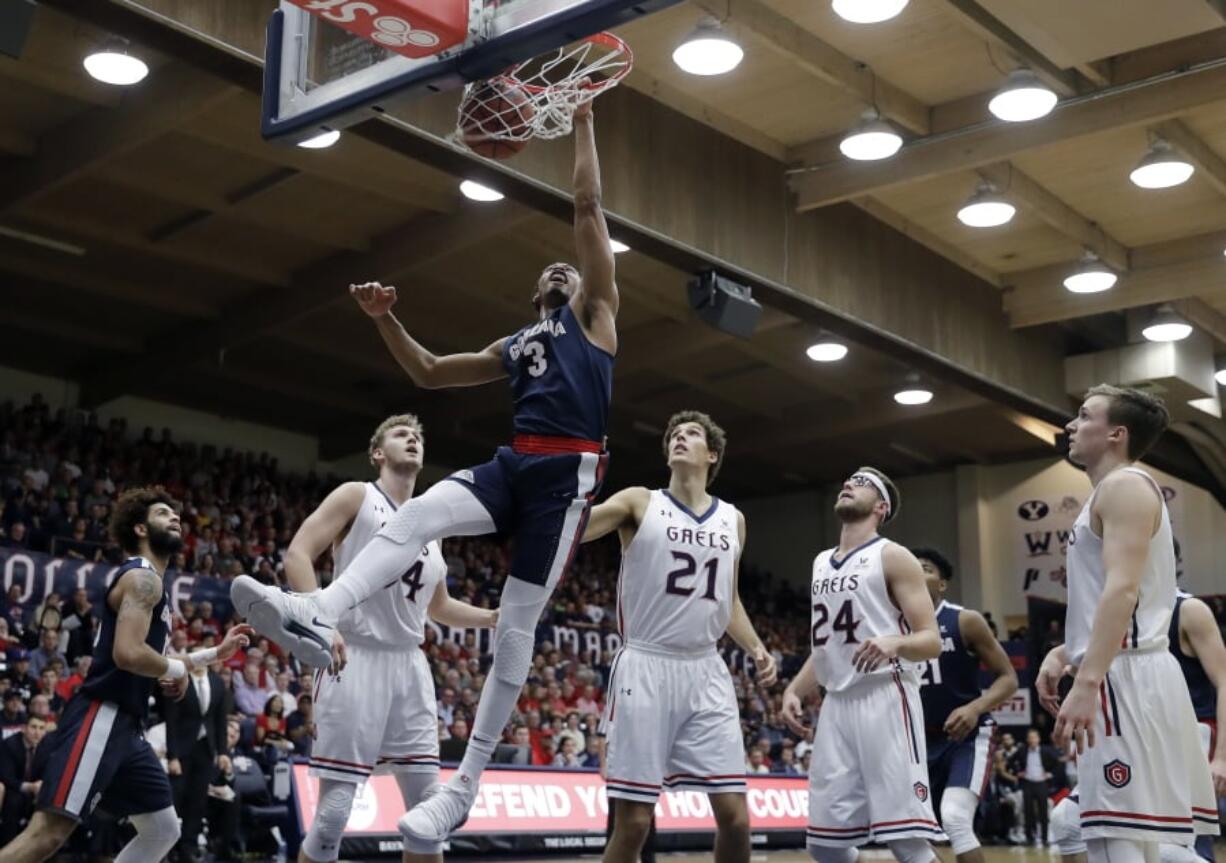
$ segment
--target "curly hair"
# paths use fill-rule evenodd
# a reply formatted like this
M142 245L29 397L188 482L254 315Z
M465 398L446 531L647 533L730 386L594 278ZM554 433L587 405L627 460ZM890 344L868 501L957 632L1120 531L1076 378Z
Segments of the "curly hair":
M147 524L150 509L156 504L163 503L177 510L177 503L161 485L149 487L137 487L124 492L116 500L109 526L111 536L118 543L125 553L134 555L140 552L139 544L140 538L134 529L139 525Z

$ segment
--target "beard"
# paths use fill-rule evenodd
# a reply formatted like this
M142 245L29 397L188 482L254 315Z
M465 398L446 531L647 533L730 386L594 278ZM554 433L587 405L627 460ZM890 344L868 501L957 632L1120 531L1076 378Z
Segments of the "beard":
M181 535L149 525L149 534L148 539L150 550L158 557L168 557L179 551L183 545L183 540Z
M872 513L874 504L863 504L853 500L838 500L835 506L835 514L843 524L848 524L866 520Z

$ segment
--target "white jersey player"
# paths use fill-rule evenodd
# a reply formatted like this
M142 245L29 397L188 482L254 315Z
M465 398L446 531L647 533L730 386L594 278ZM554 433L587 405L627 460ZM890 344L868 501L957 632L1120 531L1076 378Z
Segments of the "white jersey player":
M664 451L671 471L668 489L627 488L593 509L583 540L590 541L618 529L623 549L618 587L618 624L625 643L612 664L602 725L607 741L605 765L607 793L615 806L614 830L604 853L604 863L631 863L638 860L661 789L697 790L709 794L717 826L714 858L721 863L748 863L750 851L749 819L745 798L745 759L737 699L728 668L715 646L726 631L754 660L758 682L767 687L775 680L774 661L756 633L738 597L738 567L745 536L744 518L734 506L708 494L707 488L718 472L726 446L725 433L705 414L687 410L671 417L664 438Z
M1194 709L1178 663L1168 650L1168 631L1176 594L1175 558L1164 494L1152 477L1132 464L1145 454L1169 424L1169 415L1161 400L1136 390L1103 385L1090 389L1076 417L1068 424L1070 460L1085 467L1094 488L1069 536L1067 558L1069 601L1066 620L1066 644L1052 650L1041 664L1037 684L1040 699L1057 717L1054 738L1058 745L1076 745L1079 756L1080 827L1090 863L1156 863L1161 842L1192 846L1197 834L1218 834L1217 806L1208 765L1199 747ZM1072 673L1074 684L1061 705L1057 695L1060 678Z
M438 542L430 542L403 573L338 621L332 670L316 672L314 691L317 737L311 750L310 773L320 778L316 817L300 849L299 863L329 863L338 857L341 836L350 815L357 788L375 771L395 774L407 810L420 801L439 778L437 707L431 670L421 648L427 616L457 628L493 627L497 613L473 607L449 598L445 583L446 568ZM348 482L335 489L302 525L289 546L285 566L290 587L300 591L315 589L314 560L331 545L336 571L340 572L412 494L424 453L424 440L418 419L408 414L389 417L377 428L369 443L370 460L380 470L377 482ZM441 847L423 846L406 850L404 860L441 859Z
M935 858L928 840L941 835L932 808L917 665L940 656L941 642L922 568L910 551L878 535L877 529L896 514L901 502L895 485L880 471L864 466L845 481L834 508L842 524L839 547L818 553L812 568L811 655L784 693L784 720L802 734L802 701L824 686L826 694L817 720L810 769L808 851L820 863L854 863L857 846L869 841L886 842L900 863L928 863Z

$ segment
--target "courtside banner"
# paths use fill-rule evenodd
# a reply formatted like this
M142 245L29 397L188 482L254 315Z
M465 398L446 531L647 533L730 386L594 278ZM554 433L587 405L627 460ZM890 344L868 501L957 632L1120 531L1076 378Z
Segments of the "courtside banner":
M449 851L529 851L599 849L604 847L608 806L603 780L595 770L504 769L490 768L484 775L470 818L451 840ZM808 781L806 777L762 776L748 776L748 803L755 847L802 847L808 811ZM344 854L356 855L399 853L401 845L395 822L405 812L397 785L392 776L378 775L369 779L358 794L344 836ZM715 826L708 799L704 793L683 791L663 793L656 807L659 848L709 847ZM318 782L303 763L293 768L297 810L304 832L313 819L318 799ZM445 783L453 771L444 768L440 779Z

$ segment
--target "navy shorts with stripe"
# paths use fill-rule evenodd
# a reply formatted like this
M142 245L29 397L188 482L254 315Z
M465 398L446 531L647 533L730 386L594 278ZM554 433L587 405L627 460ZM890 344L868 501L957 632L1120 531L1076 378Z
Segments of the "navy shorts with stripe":
M83 822L97 806L118 817L159 811L173 806L173 797L166 771L151 746L143 737L141 719L118 709L115 704L77 696L70 700L57 727L38 799L38 808Z
M994 724L989 717L966 738L960 741L951 740L943 731L929 734L927 740L927 760L934 804L938 808L945 789L953 787L966 788L982 798L991 768L993 746L992 739Z
M460 471L447 477L469 488L490 514L497 532L515 537L510 575L530 583L550 587L557 584L568 565L585 527L591 502L599 491L609 458L606 453L579 452L558 454L526 453L505 446L499 447L492 461L471 469Z

